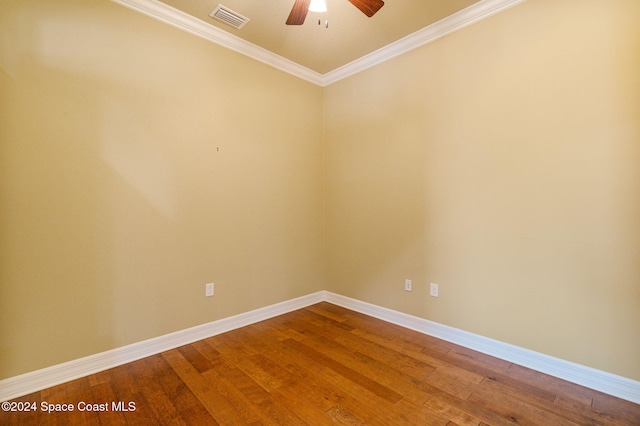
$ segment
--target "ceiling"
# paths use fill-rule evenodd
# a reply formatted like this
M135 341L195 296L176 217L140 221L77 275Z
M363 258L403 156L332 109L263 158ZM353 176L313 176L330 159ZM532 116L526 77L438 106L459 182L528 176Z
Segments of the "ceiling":
M328 11L324 13L309 12L304 24L300 26L284 25L295 0L160 0L163 2L208 23L306 67L319 73L324 74L361 57L431 24L478 1L479 0L386 0L384 6L370 19L347 0L327 0ZM251 20L239 30L208 16L219 3L220 3ZM329 28L318 24L318 18L329 23Z
M328 11L324 14L309 12L304 25L296 26L284 24L295 0L112 0L160 20L250 56L320 85L325 85L466 26L520 3L525 0L385 0L385 5L370 19L347 0L327 0ZM209 16L219 3L250 19L240 30ZM318 26L318 18L323 23ZM324 24L328 20L328 29Z

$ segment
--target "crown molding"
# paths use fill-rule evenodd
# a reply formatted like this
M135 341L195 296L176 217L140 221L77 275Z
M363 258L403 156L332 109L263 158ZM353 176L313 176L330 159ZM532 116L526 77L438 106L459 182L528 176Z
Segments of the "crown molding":
M309 69L283 57L209 24L157 0L110 0L113 2L119 4L194 35L250 57L285 72L318 85L323 85L323 79L321 74Z
M482 0L470 6L440 20L399 40L338 68L323 75L323 85L328 85L355 74L424 45L435 41L447 35L522 3L527 0Z
M373 52L325 74L321 74L265 49L209 24L157 0L111 0L111 1L151 17L157 20L252 58L285 72L320 86L326 86L419 47L432 42L451 33L524 2L525 0L482 0L466 8Z

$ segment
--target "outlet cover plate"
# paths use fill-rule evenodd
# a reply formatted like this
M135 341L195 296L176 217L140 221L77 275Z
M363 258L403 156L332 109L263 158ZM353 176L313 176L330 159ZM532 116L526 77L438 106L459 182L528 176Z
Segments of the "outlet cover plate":
M208 297L213 296L214 294L214 283L207 283L206 285L205 292L205 296Z
M435 297L439 297L439 285L434 283L430 283L430 296Z

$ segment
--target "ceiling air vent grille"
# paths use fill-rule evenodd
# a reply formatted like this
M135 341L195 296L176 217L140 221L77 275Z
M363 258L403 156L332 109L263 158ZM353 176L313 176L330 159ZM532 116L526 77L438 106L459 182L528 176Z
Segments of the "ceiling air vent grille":
M250 19L242 15L241 15L225 6L219 4L210 14L210 16L215 18L232 26L237 29L242 28Z

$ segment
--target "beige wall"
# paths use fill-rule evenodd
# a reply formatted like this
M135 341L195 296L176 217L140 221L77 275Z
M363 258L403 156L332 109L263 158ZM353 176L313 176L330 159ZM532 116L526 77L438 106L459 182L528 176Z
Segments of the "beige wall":
M0 379L322 290L324 284L322 194L321 88L105 0L49 1L1 1L0 7ZM216 282L216 297L204 298L205 282Z
M0 2L0 379L30 371L325 289L638 380L640 376L640 83L640 31L637 27L640 1L533 0L393 60L323 89L104 0ZM428 282L440 283L441 298L428 298ZM216 282L216 297L204 299L204 282ZM404 278L414 279L414 292L403 291Z
M327 203L327 289L339 293L640 381L640 86L640 1L530 0L522 5L324 89L325 111ZM428 297L429 282L440 284L440 298ZM404 278L413 279L414 290L410 293L403 290Z

